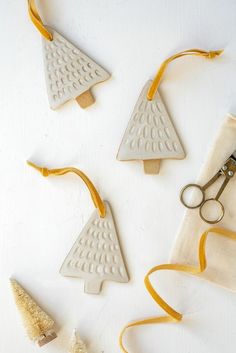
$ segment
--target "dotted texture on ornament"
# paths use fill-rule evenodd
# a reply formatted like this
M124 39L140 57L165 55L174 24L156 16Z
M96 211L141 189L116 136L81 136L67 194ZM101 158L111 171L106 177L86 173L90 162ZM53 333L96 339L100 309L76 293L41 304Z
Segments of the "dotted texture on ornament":
M49 41L43 38L43 53L47 88L50 107L54 110L69 100L74 99L90 89L93 86L110 78L110 74L67 40L54 30L50 28L49 29L53 36L53 40Z
M129 279L123 259L115 226L110 208L108 202L104 201L106 208L106 215L103 219L99 216L96 209L79 236L65 260L61 268L60 272L63 276L83 278L85 282L85 292L92 294L99 294L103 282L107 280L126 283Z
M137 160L160 159L172 158L175 159L182 159L185 157L185 153L169 116L158 92L154 96L153 100L149 101L147 98L147 93L153 81L149 80L144 87L136 104L119 149L117 157L118 160Z

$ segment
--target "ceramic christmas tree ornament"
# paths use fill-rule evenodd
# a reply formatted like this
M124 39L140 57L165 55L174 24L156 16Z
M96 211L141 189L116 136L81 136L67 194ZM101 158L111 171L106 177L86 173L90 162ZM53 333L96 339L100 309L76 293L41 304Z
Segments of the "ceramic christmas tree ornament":
M57 337L56 333L54 331L54 322L52 318L46 313L42 310L34 300L16 280L10 279L12 290L15 300L16 305L22 317L22 319L28 335L30 339L37 342L40 347L50 342Z
M156 174L159 172L160 160L169 158L182 159L185 157L185 153L174 127L158 92L156 92L154 97L152 100L148 100L147 93L153 81L148 81L144 87L135 107L121 144L117 157L119 161L130 160L142 160L144 164L144 169L147 174Z
M154 80L149 80L144 87L139 97L132 114L123 138L116 158L121 161L126 161L139 160L143 161L145 174L158 174L159 172L161 159L181 159L185 158L185 153L181 142L164 104L158 91L161 80L168 64L175 59L187 55L195 55L210 58L220 55L222 51L212 51L208 52L196 49L191 49L177 54L164 61L159 70Z
M45 72L46 83L50 107L55 110L71 99L75 99L82 108L86 108L94 103L95 100L91 92L92 87L110 78L110 74L84 53L65 38L53 29L44 25L37 11L34 0L28 0L29 13L33 22L42 35L43 39L43 53Z
M43 38L43 52L45 71L46 82L50 106L52 109L56 109L66 102L72 99L76 99L79 104L83 109L94 103L94 98L91 92L91 88L95 85L108 79L110 76L105 70L67 40L54 30L49 29L53 36L53 40L49 42L47 39Z
M61 267L60 272L63 276L70 277L76 277L84 279L85 284L84 287L85 292L91 294L99 294L101 290L104 281L113 281L123 283L127 283L129 279L123 258L116 229L115 224L109 203L101 199L95 187L85 174L81 171L75 168L71 167L59 169L53 169L41 168L30 162L28 164L38 170L44 176L55 175L57 176L72 172L78 175L84 181L90 192L92 199L97 210L95 210L66 257Z
M97 294L101 291L102 283L106 280L121 282L128 282L128 277L121 252L116 230L109 204L105 200L106 214L104 218L100 218L96 210L95 210L67 256L61 268L60 272L63 276L84 278L85 284L85 293Z

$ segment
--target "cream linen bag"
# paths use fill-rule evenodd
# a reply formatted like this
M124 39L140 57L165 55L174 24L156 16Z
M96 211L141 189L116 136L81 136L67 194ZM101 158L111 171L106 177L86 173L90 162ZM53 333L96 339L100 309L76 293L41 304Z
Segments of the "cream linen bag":
M236 243L234 240L219 236L209 236L207 241L206 250L208 266L206 270L199 276L224 287L230 290L236 291ZM187 209L181 226L176 239L171 255L170 262L173 263L194 265L192 264L198 264L198 252L199 240L202 233L211 227L200 218L199 213L199 208L195 209ZM222 167L224 163L236 149L236 116L229 114L223 123L210 151L197 181L198 184L203 185ZM225 207L225 216L220 222L216 224L216 227L221 227L236 231L236 176L234 176L228 184L220 198L220 200ZM223 180L221 177L219 180L206 191L206 198L215 196ZM193 201L198 196L193 194Z

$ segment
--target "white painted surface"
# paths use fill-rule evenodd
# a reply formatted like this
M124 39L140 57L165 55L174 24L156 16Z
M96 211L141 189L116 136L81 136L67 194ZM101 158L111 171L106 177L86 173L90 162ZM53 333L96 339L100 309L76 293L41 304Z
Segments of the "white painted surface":
M184 211L178 199L180 187L195 178L203 161L207 149L222 119L228 111L236 114L236 40L235 1L212 0L146 1L139 0L65 1L61 0L41 1L42 16L48 24L56 29L112 73L112 79L94 89L97 104L84 111L71 101L57 112L51 111L48 106L41 53L41 38L28 19L26 2L12 0L0 3L1 23L0 37L1 41L0 144L1 169L0 174L0 274L1 279L0 312L0 353L32 353L40 351L26 338L8 286L8 277L14 275L53 316L60 327L59 338L40 350L50 353L66 352L73 327L78 327L81 336L88 344L90 353L118 353L118 335L122 326L131 320L162 313L147 294L143 284L143 278L148 269L155 264L166 262ZM127 344L131 353L181 352L186 353L235 352L236 295L194 278L164 273L158 276L158 289L177 308L187 314L184 323L179 325L152 326L134 330L127 335ZM78 166L90 176L105 199L111 203L131 277L129 284L106 283L101 296L90 296L83 293L83 281L63 278L58 272L61 263L93 210L93 205L83 184L74 176L44 179L24 163L28 158L52 168L68 165ZM182 161L164 161L159 176L145 176L138 163L117 162L115 158L119 144L140 90L148 78L152 78L161 62L173 52L192 47L211 49L226 48L225 55L213 61L197 58L187 58L177 61L169 67L160 91L178 130L187 153L187 158Z

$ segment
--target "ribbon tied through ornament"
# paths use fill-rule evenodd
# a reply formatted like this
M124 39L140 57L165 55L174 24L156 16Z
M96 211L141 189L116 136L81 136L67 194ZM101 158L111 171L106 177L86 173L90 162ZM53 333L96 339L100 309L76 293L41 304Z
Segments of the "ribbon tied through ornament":
M178 58L191 55L204 57L209 59L213 59L221 54L224 50L208 51L197 49L189 49L173 55L164 61L160 67L153 81L151 80L147 81L141 93L135 106L118 151L117 158L120 161L128 161L139 160L143 161L145 174L158 174L160 169L160 163L161 159L185 159L185 154L184 149L158 90L160 83L169 63Z
M50 107L54 110L58 108L69 100L75 99L81 108L86 108L93 104L95 100L90 89L97 84L107 80L110 78L110 74L93 60L56 31L44 24L37 10L36 5L34 0L28 0L28 10L31 20L42 36L43 42L43 55L47 90Z
M70 173L74 173L80 177L84 182L89 190L91 197L96 208L92 215L66 257L61 267L60 271L61 275L68 277L74 277L83 278L85 282L84 289L86 293L93 294L99 294L103 283L106 280L124 283L128 282L129 278L123 258L116 229L115 224L109 203L101 199L100 195L91 181L81 170L73 167L69 167L57 169L51 169L40 167L31 162L28 162L29 165L39 171L44 177L48 177L49 175L60 176Z

